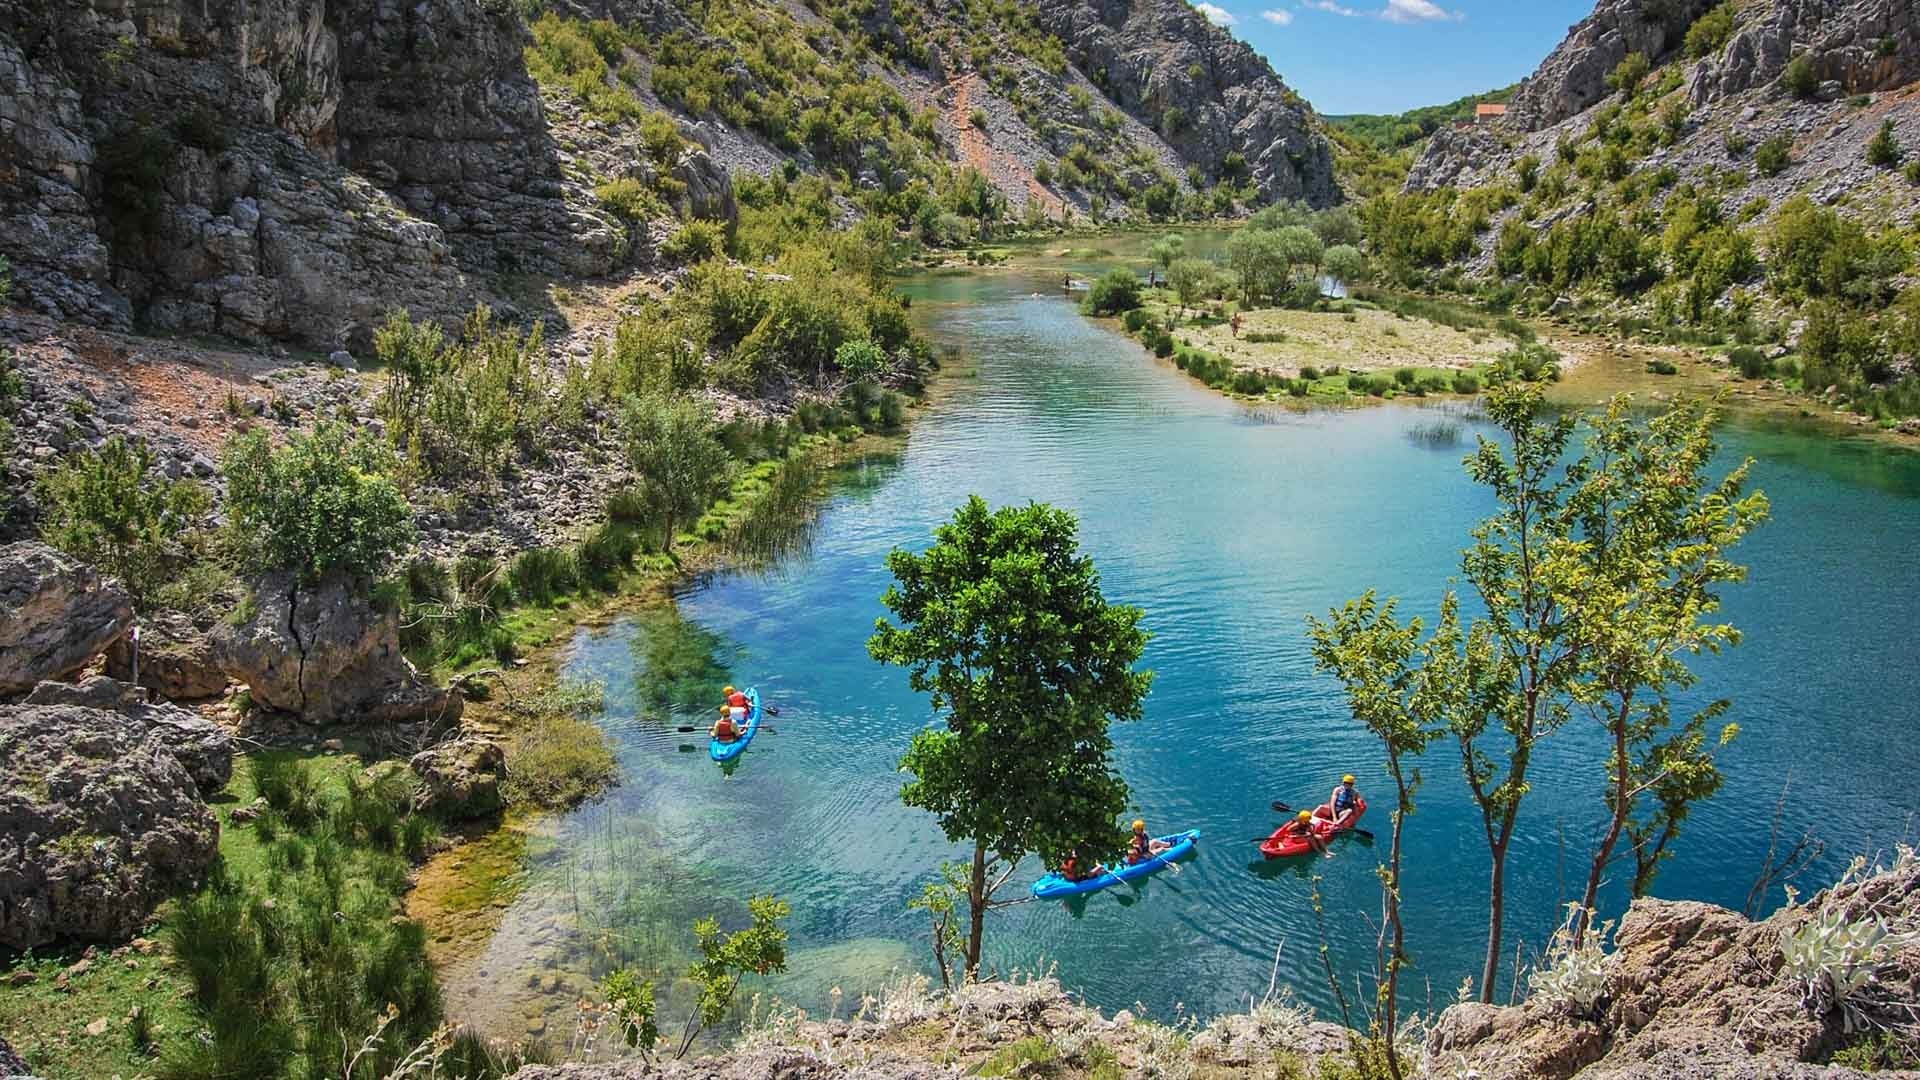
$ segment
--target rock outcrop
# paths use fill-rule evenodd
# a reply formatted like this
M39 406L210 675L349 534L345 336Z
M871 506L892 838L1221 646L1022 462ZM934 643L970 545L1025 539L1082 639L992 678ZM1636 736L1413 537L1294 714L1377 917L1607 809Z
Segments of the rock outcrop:
M355 584L338 577L310 587L297 587L290 575L278 574L264 579L255 587L249 617L236 625L221 625L214 640L215 654L223 672L248 686L255 704L299 717L309 724L387 725L418 720L452 724L460 718L463 703L459 694L426 682L401 653L396 613L381 609Z
M1112 102L1153 126L1184 159L1217 179L1230 152L1242 156L1258 189L1269 199L1298 199L1320 207L1341 201L1343 196L1335 180L1330 146L1309 106L1280 79L1262 55L1210 22L1185 0L1044 0L1035 6L1043 26L1066 43L1069 60L1098 83ZM1179 109L1181 122L1169 130L1162 120L1169 109Z
M138 684L169 700L188 701L217 697L224 693L228 684L227 675L218 667L209 630L195 625L192 619L178 612L164 612L142 624L137 656ZM131 634L117 637L106 653L106 674L123 681L134 682L136 658Z
M29 690L42 680L63 678L87 666L131 626L133 614L128 596L116 585L102 580L91 568L42 543L25 541L0 547L0 698Z
M157 904L177 889L195 883L216 854L218 825L185 768L157 739L143 735L119 713L71 705L0 705L0 946L23 950L58 940L118 940L136 933Z
M153 742L181 763L204 796L222 791L232 776L233 738L218 724L184 708L151 702L145 689L104 676L94 676L80 683L43 682L22 700L24 705L81 707L117 713L127 721L128 729L140 740Z
M1570 29L1568 36L1515 91L1506 116L1507 124L1529 132L1547 127L1587 109L1611 92L1606 79L1628 54L1637 52L1656 62L1680 45L1688 27L1720 0L1601 0L1590 15Z
M413 756L408 764L421 783L415 802L417 808L457 819L485 817L499 812L503 805L501 786L507 769L504 751L496 742L476 736L467 736L432 747Z
M1785 978L1781 934L1808 921L1829 893L1760 921L1705 903L1637 899L1623 918L1614 939L1615 950L1604 962L1606 993L1596 1019L1569 1018L1539 998L1514 1008L1469 1003L1448 1008L1432 1029L1428 1045L1430 1062L1443 1075L1611 1080L1655 1080L1669 1076L1850 1078L1864 1076L1853 1069L1818 1065L1855 1037L1837 1010L1816 1016ZM1850 919L1877 914L1900 932L1920 925L1920 865L1908 860L1893 870L1832 891L1833 903ZM1920 944L1907 944L1882 965L1877 978L1890 1001L1912 1003L1920 992Z
M1818 80L1838 82L1842 92L1849 95L1894 89L1920 79L1920 19L1912 5L1882 0L1782 0L1741 14L1733 36L1720 51L1703 59L1689 76L1689 98L1699 106L1776 83L1796 52L1808 55Z

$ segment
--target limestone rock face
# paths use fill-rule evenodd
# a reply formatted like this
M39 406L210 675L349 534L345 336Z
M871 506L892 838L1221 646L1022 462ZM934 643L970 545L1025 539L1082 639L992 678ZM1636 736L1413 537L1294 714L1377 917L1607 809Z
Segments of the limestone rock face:
M41 682L22 702L27 705L65 705L115 712L127 720L130 731L143 740L154 741L185 768L203 795L209 796L223 789L231 778L234 747L232 738L220 725L184 708L151 702L145 689L104 676L94 676L77 685L57 682Z
M1690 24L1718 3L1714 0L1600 0L1591 14L1571 29L1566 38L1517 89L1507 112L1507 123L1527 132L1550 126L1591 106L1611 92L1605 79L1628 54L1638 52L1656 61L1680 45Z
M339 577L311 587L296 587L290 575L271 575L255 587L252 616L239 625L222 625L215 634L214 649L219 665L229 676L248 685L255 702L313 723L378 725L425 719L451 723L460 717L463 702L457 693L427 684L400 652L397 615L379 609L358 589Z
M410 760L410 767L423 783L417 803L422 810L435 810L455 818L484 817L498 812L504 806L500 786L506 774L506 756L499 745L484 738L466 737L424 750Z
M1068 58L1084 73L1105 72L1104 91L1115 104L1139 116L1159 118L1170 108L1179 108L1185 118L1177 130L1162 132L1173 149L1215 177L1229 152L1237 152L1245 159L1255 183L1266 197L1300 199L1318 207L1340 202L1342 195L1334 179L1331 150L1308 105L1283 83L1263 57L1210 22L1184 0L1041 0L1035 6L1043 26L1066 42Z
M1839 1013L1813 1016L1782 978L1781 934L1807 920L1818 899L1756 922L1712 904L1636 899L1621 921L1605 964L1606 992L1598 1018L1583 1021L1556 1016L1544 1001L1509 1007L1473 1003L1451 1006L1434 1025L1427 1045L1430 1062L1447 1075L1471 1071L1487 1076L1608 1078L1614 1080L1679 1076L1851 1078L1864 1075L1855 1070L1818 1064L1846 1042ZM1870 905L1890 921L1910 926L1920 915L1920 864L1907 864L1833 894L1849 918L1863 915ZM1894 1001L1911 1001L1920 983L1920 948L1909 944L1878 975Z
M185 768L157 739L143 736L118 713L71 705L0 705L0 945L21 950L60 940L118 941L136 933L157 904L174 890L195 883L216 854L218 825Z
M47 545L36 542L20 542L0 547L0 697L27 691L44 679L60 679L85 667L130 627L133 615L128 596L116 585L102 580L93 570Z
M181 613L167 612L143 623L138 653L138 685L150 689L163 699L188 701L216 697L224 693L229 681L216 662L210 635ZM135 656L130 635L123 635L115 640L106 653L106 673L119 680L133 681Z

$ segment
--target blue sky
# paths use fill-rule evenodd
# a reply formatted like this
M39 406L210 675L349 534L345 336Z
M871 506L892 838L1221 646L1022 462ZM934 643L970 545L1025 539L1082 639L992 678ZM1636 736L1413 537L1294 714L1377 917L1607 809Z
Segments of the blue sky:
M1193 5L1264 54L1284 79L1324 114L1389 113L1439 103L1513 83L1529 73L1564 36L1568 28L1591 12L1594 0L1200 0Z

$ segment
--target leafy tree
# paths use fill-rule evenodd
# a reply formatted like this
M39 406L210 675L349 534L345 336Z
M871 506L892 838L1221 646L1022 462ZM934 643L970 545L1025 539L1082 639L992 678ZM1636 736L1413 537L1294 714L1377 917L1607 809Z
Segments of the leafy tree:
M732 472L732 457L716 437L717 423L710 407L693 400L653 395L629 399L622 415L628 458L638 476L635 490L644 507L660 519L663 529L663 549L670 553L679 528L699 515L724 486Z
M412 509L391 478L395 463L391 452L382 442L352 432L342 424L327 422L306 434L294 434L283 448L275 450L264 431L257 429L232 437L225 450L222 469L228 485L228 509L235 533L250 550L250 560L260 569L292 570L308 585L338 570L364 580L374 578L413 541Z
M1285 291L1291 277L1291 262L1286 248L1276 232L1247 226L1235 233L1228 242L1228 262L1239 281L1241 292L1249 303L1265 300L1272 301Z
M1436 632L1423 646L1419 619L1402 625L1395 616L1395 600L1377 605L1372 591L1332 612L1326 622L1309 617L1310 635L1317 669L1334 674L1343 683L1350 711L1381 741L1397 795L1388 862L1378 868L1384 896L1382 938L1384 962L1379 993L1379 1014L1389 1073L1396 1079L1403 1074L1397 1051L1398 985L1401 971L1409 962L1401 913L1402 836L1406 817L1415 811L1413 798L1423 777L1411 762L1444 735L1467 704L1466 658L1462 654L1456 597L1447 593ZM1484 650L1485 640L1480 638L1474 647Z
M959 928L960 904L968 894L968 867L964 863L944 862L941 867L941 880L925 885L921 896L908 903L909 910L926 911L930 922L930 941L936 969L944 987L950 990L952 985L952 958L962 950L966 941Z
M1143 284L1133 270L1122 267L1108 271L1095 281L1089 289L1083 308L1087 313L1097 315L1115 315L1141 306Z
M210 501L204 488L190 481L150 480L155 460L146 443L114 436L97 451L82 450L68 456L57 470L42 478L43 535L48 543L118 578L136 600L144 600L169 579L182 554L181 545L194 532Z
M1185 238L1177 233L1169 233L1154 243L1149 250L1149 256L1161 269L1163 273L1169 271L1172 263L1182 257L1185 252Z
M1194 306L1212 291L1216 282L1216 266L1208 260L1188 257L1176 260L1168 269L1168 281L1178 296L1183 314L1186 309Z
M1079 552L1073 515L1040 503L992 510L977 495L959 508L923 555L896 549L887 560L895 580L882 599L897 623L881 618L867 646L874 659L907 667L912 687L946 715L944 729L920 731L900 765L911 776L901 790L904 804L934 812L947 839L974 847L966 878L969 913L964 969L969 979L978 973L985 913L1024 855L1034 852L1054 866L1075 850L1117 852L1124 840L1114 821L1127 805L1127 787L1109 766L1111 721L1139 718L1152 674L1133 670L1147 641L1139 609L1106 602L1093 561Z
M1366 261L1364 255L1354 246L1342 244L1327 249L1322 259L1326 272L1336 279L1344 283L1354 283L1364 280L1366 273Z
M1359 220L1349 208L1343 205L1328 208L1317 213L1310 226L1325 246L1352 245L1356 246L1362 242L1363 234Z
M696 1009L690 1014L675 1058L683 1057L701 1031L723 1021L734 1002L740 982L748 974L764 976L786 971L787 930L779 923L791 914L791 905L768 894L750 899L751 926L729 933L723 932L716 918L702 919L694 928L701 958L688 969L688 976L701 989Z
M1720 781L1706 737L1706 726L1730 706L1720 699L1674 727L1670 694L1698 682L1684 658L1738 643L1740 634L1731 624L1706 622L1720 608L1717 586L1745 580L1746 568L1727 559L1727 552L1768 515L1765 495L1743 493L1751 461L1714 483L1709 478L1718 410L1698 400L1684 400L1644 424L1635 420L1623 396L1591 422L1591 442L1568 500L1577 538L1547 548L1547 560L1569 562L1579 569L1555 585L1568 609L1578 612L1572 639L1582 655L1571 695L1607 732L1607 827L1594 853L1573 932L1577 946L1596 911L1599 890L1630 823L1639 820L1635 851L1653 843L1664 849L1694 799L1716 791ZM1649 885L1657 853L1635 875L1636 896ZM1650 814L1636 814L1648 791L1658 796ZM1717 743L1725 746L1737 729L1727 724Z
M1305 266L1318 268L1324 256L1324 246L1318 234L1310 227L1290 226L1277 231L1276 238L1282 253L1291 267Z
M885 370L887 359L885 352L880 346L869 340L844 342L835 353L835 366L849 378L856 382L872 380Z
M1893 122L1887 118L1868 145L1866 155L1869 164L1878 167L1893 167L1899 163L1903 155L1895 136Z

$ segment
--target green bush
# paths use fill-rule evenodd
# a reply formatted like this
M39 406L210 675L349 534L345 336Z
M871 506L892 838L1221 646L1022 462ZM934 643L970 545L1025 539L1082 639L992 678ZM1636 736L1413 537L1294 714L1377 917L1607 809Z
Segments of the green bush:
M674 263L687 263L702 262L724 253L726 246L726 228L722 222L692 219L683 223L677 231L661 245L661 255Z
M1738 346L1728 352L1729 360L1744 378L1755 379L1770 376L1773 372L1773 365L1763 350L1752 346Z
M1734 0L1727 0L1700 17L1689 27L1684 40L1684 48L1689 58L1698 59L1719 51L1732 36L1736 7Z
M1790 136L1781 134L1770 137L1759 144L1754 156L1755 166L1762 175L1768 177L1777 176L1791 164L1790 152L1792 144Z
M1671 361L1664 359L1653 359L1646 362L1645 367L1648 373L1666 376L1677 375L1678 367Z
M222 468L228 485L228 512L236 535L257 568L291 570L308 583L338 571L364 579L374 579L413 540L412 510L391 478L393 456L382 444L329 421L307 434L293 434L284 448L276 450L264 431L257 429L234 437L227 445Z
M144 601L172 577L193 553L199 523L211 501L200 484L153 477L154 456L143 442L132 442L115 435L97 451L83 449L70 455L40 482L44 540L119 580L136 600Z
M523 603L545 607L577 588L579 583L577 567L572 553L556 546L526 549L509 566L508 575L514 595Z
M617 216L631 223L642 223L667 214L667 207L654 191L639 181L631 178L620 178L595 187L595 195L599 202Z
M1892 119L1886 119L1867 146L1866 157L1869 164L1878 167L1892 167L1898 164L1904 155L1895 137Z
M406 454L407 466L417 474L463 491L476 481L491 483L507 468L517 450L530 450L551 435L556 413L540 324L525 334L496 322L490 310L481 305L467 318L457 339L449 340L434 323L414 322L404 309L393 312L375 335L375 351L387 374L377 405L392 444Z
M1320 371L1315 367L1311 365L1306 365L1299 370L1299 379L1309 382L1313 382L1318 381L1321 377Z
M1452 388L1454 393L1466 395L1473 395L1479 393L1481 386L1479 378L1470 372L1457 372L1452 379Z
M1131 333L1138 333L1148 325L1151 317L1145 309L1136 307L1125 311L1122 321L1126 330Z
M1792 59L1785 68L1782 77L1782 83L1790 92L1804 99L1810 99L1816 94L1819 84L1819 76L1811 55L1803 52Z
M1411 387L1415 385L1417 378L1417 373L1414 368L1402 367L1394 372L1393 377L1396 384L1401 387Z
M1628 53L1607 76L1607 86L1631 98L1640 84L1651 71L1652 66L1646 54L1641 52Z
M1139 278L1130 268L1116 268L1105 273L1093 283L1082 306L1087 313L1095 315L1117 315L1140 306L1143 286Z
M630 399L624 410L623 421L628 457L639 477L635 491L661 523L664 535L663 547L670 552L679 528L694 521L725 485L734 465L726 450L714 436L715 425L711 408L700 402L655 396Z

